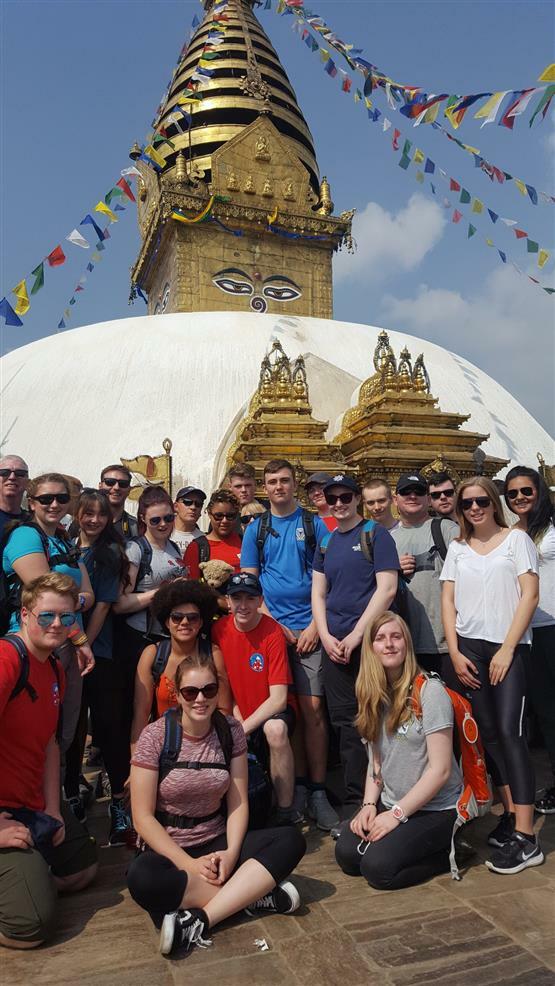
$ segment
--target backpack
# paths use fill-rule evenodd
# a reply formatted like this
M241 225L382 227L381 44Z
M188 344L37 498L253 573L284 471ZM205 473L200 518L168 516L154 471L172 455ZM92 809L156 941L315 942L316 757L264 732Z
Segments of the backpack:
M22 691L26 691L32 703L38 701L38 694L29 681L30 662L26 647L21 637L14 634L8 634L1 639L12 645L19 658L20 668L18 678L9 697L8 702L16 698ZM58 688L58 693L60 696L60 679L58 661L53 655L49 655L49 662L54 672ZM63 713L61 700L58 709L58 718L56 730L56 740L60 744L62 733L62 719Z
M156 654L151 668L151 672L155 687L157 687L164 672L168 662L171 651L171 640L169 637L161 640L156 644ZM208 636L204 634L199 634L199 651L211 657L212 655L212 649L211 642Z
M138 545L141 553L141 557L138 568L135 585L135 592L137 586L141 583L146 576L152 574L152 565L153 549L151 544L144 535L134 537L130 538L128 543L134 543ZM168 544L172 544L177 552L177 557L181 559L181 552L178 545L173 542L169 539Z
M461 880L455 858L454 836L461 826L474 818L486 815L492 805L492 793L486 766L484 750L469 701L459 694L444 685L445 690L449 697L453 706L454 718L454 745L463 777L463 788L456 805L457 817L454 825L449 858L452 878L456 880ZM410 699L412 711L417 718L422 718L422 709L421 694L423 685L430 678L441 679L433 673L419 673L413 683Z
M362 553L370 565L374 566L374 554L373 545L377 523L372 520L366 520L362 526L360 533L360 544ZM398 572L398 584L396 594L392 604L399 615L406 620L408 611L407 592L407 585L402 572ZM335 529L328 532L323 538L319 546L321 552L324 557L332 536L335 532Z
M224 761L208 763L178 760L182 739L182 730L179 709L170 709L164 714L165 726L164 743L159 759L159 769L158 786L172 769L190 769L194 770L215 769L230 771L233 747L231 728L225 715L218 710L213 715L213 722L224 757ZM271 786L268 776L254 755L248 753L248 767L249 829L264 827L271 807ZM162 825L187 829L211 820L221 815L226 816L226 805L223 801L217 811L207 816L194 817L159 811L155 811L155 816Z
M442 518L436 518L438 517L432 519L431 524L431 532L434 545L442 561L445 561L447 553L447 546L443 535L442 526Z
M315 515L311 512L303 508L302 513L302 521L304 533L304 542L305 546L304 559L305 569L308 573L309 567L312 563L316 546L316 540L314 520ZM266 510L260 517L258 532L256 539L256 544L258 552L258 563L259 575L263 571L264 563L263 551L266 540L270 536L277 538L280 536L272 526L272 517L271 510Z

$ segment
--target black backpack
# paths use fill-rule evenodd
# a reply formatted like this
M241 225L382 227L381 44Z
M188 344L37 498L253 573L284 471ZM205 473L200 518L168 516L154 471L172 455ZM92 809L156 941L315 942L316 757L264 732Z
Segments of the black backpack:
M258 532L256 539L256 544L258 552L258 563L259 575L263 571L264 563L264 546L269 536L279 538L279 534L272 526L272 517L271 510L266 510L260 517ZM316 547L316 540L314 520L314 514L308 510L302 509L302 521L304 532L304 538L305 550L304 554L305 564L305 570L308 572L313 560L314 554Z
M156 686L157 686L167 665L171 651L171 638L167 637L159 641L156 645L156 654L151 669L152 677ZM204 634L199 634L199 651L204 654L212 658L212 648L210 638Z
M14 634L8 634L0 639L9 643L15 650L19 658L20 668L18 678L7 701L15 699L22 691L26 691L32 703L38 701L38 694L29 681L30 664L27 650L22 638ZM56 741L60 742L62 734L62 717L63 713L61 700L60 679L58 660L50 654L48 659L55 675L60 699L56 732Z
M138 568L135 585L135 591L137 591L137 587L147 575L152 575L152 565L153 549L151 544L144 535L134 537L130 538L128 543L134 543L138 545L141 553L141 557ZM172 544L177 553L176 557L181 559L181 551L176 543L169 539L168 544Z
M445 560L447 553L447 546L443 535L442 526L442 519L437 517L432 519L431 524L431 532L434 545L443 562Z

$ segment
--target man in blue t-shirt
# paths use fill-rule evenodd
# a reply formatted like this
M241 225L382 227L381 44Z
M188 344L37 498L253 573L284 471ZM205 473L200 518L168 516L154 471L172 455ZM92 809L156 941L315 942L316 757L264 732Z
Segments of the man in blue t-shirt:
M312 564L315 544L319 544L328 529L317 515L310 515L309 522L295 498L296 480L294 467L286 460L273 460L264 466L264 486L270 505L270 512L254 520L245 529L241 555L241 568L260 577L264 595L263 610L280 623L287 639L289 656L299 704L300 717L304 734L304 749L298 738L293 742L297 771L294 805L300 819L306 807L320 829L327 831L337 824L338 818L327 799L325 788L328 742L322 675L322 655L311 607ZM267 535L260 549L258 542L261 524Z
M323 541L319 540L314 559L312 610L323 648L323 682L331 722L338 736L346 792L343 814L348 819L362 802L368 762L368 758L353 723L357 710L355 685L360 665L361 646L365 628L390 607L397 591L399 564L396 546L389 532L378 523L371 532L372 561L368 560L361 537L366 537L365 522L357 511L362 498L359 487L352 478L342 474L332 477L322 490L338 525Z

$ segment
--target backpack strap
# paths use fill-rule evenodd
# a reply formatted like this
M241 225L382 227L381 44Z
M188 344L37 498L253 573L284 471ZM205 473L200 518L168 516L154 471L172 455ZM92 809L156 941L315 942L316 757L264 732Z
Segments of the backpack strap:
M59 705L58 706L58 717L56 731L56 740L59 746L61 745L63 733L63 706L61 696L61 686L59 668L59 661L52 653L48 659L51 667L55 675L58 688Z
M271 510L266 510L260 517L256 542L258 554L258 562L259 574L262 573L264 560L263 555L263 551L265 543L269 535L277 537L279 536L272 527L271 516Z
M153 663L151 669L151 673L156 687L159 683L163 673L167 665L171 651L171 638L164 638L156 644L156 651Z
M37 701L38 696L36 691L28 680L30 667L29 663L29 659L26 647L22 639L18 636L14 634L9 634L1 639L10 643L18 655L20 667L18 679L8 700L9 701L16 698L24 689L28 694L32 702Z
M141 558L138 569L136 580L136 588L144 578L152 573L152 556L153 552L151 544L146 537L143 535L132 538L131 541L139 546L141 553Z
M216 710L213 715L213 724L215 729L224 755L224 760L227 768L229 771L231 763L233 750L233 740L230 726L226 717L222 712Z
M431 532L434 545L442 560L444 562L447 554L447 546L443 535L442 524L442 518L433 518L431 522Z
M201 633L198 638L198 645L199 653L213 659L213 653L211 639L209 635Z
M334 533L334 529L326 533L319 544L319 550L324 556L328 548L331 538Z
M370 519L364 522L360 532L360 543L362 552L369 564L374 565L374 556L373 543L375 535L376 526L376 522Z
M210 561L210 545L207 536L203 534L193 540L197 546L198 554L198 561L200 564Z
M176 764L181 747L182 737L182 729L179 710L171 708L164 713L165 730L163 747L159 759L159 769L158 786L167 774L173 769Z

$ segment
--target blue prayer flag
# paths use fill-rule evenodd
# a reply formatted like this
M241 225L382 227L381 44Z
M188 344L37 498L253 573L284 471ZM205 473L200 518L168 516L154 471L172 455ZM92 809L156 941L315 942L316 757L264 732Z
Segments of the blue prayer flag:
M5 318L6 325L13 326L21 326L24 324L12 307L7 298L4 297L0 302L0 316Z

